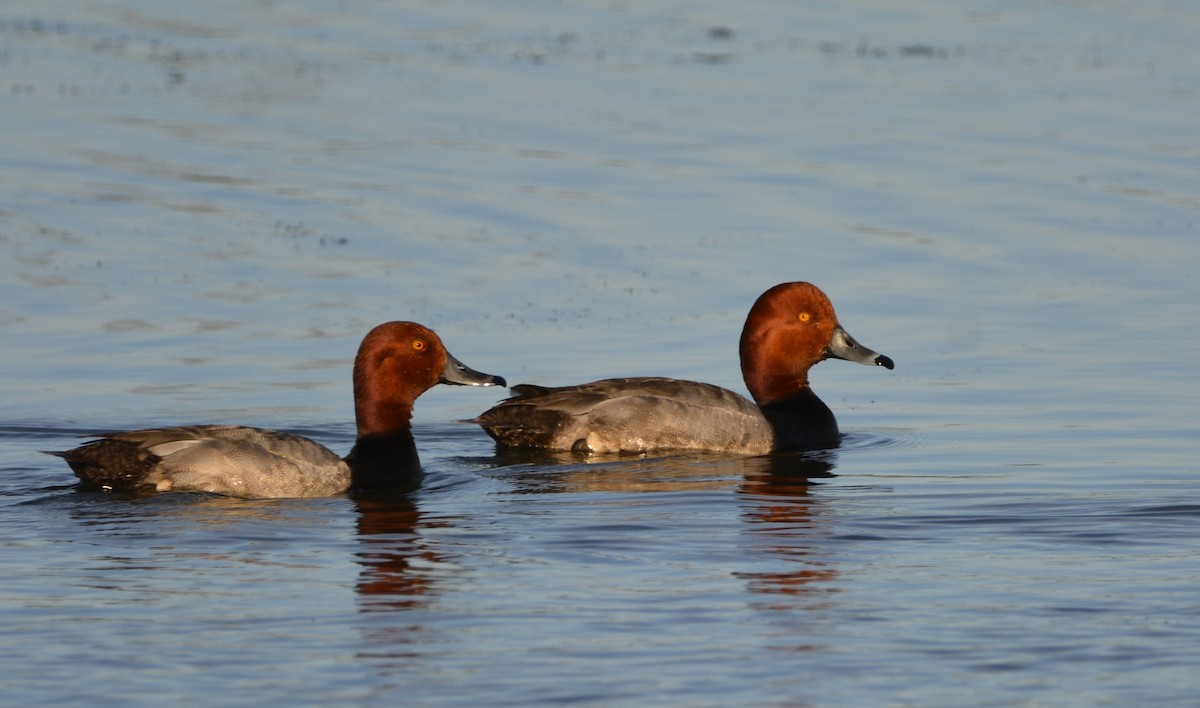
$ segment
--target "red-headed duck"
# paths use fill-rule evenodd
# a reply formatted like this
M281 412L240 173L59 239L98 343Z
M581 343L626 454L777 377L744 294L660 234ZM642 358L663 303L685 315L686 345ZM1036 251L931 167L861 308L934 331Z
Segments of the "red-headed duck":
M333 496L351 490L365 491L410 486L420 470L410 426L414 402L422 393L439 383L480 386L507 385L503 378L474 371L449 354L434 331L413 322L389 322L373 328L361 342L354 364L353 383L357 429L356 444L345 459L312 440L293 434L250 427L213 425L137 430L104 435L70 451L51 453L65 458L84 486L123 491L194 491L252 498Z
M757 455L774 451L823 449L838 445L838 427L833 413L808 386L808 371L812 365L830 357L894 369L892 359L863 347L842 328L825 293L808 282L778 284L761 295L749 312L739 345L742 373L754 402L724 388L704 383L655 377L608 379L579 385L554 388L525 384L512 387L514 395L474 419L503 447L525 447L593 453L641 452L677 449L693 449Z

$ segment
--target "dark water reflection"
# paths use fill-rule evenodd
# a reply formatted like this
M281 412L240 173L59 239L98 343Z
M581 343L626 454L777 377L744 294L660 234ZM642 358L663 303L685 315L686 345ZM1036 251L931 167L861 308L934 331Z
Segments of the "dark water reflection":
M395 670L396 663L420 657L422 643L430 631L413 612L427 606L439 580L438 569L450 565L450 559L443 551L436 549L425 540L422 534L429 525L442 525L433 519L423 518L409 495L396 495L389 499L355 499L357 549L354 555L359 568L355 589L358 609L362 616L361 628L362 638L357 654L362 659L376 662L383 671ZM388 617L378 620L379 613L388 613Z
M835 453L792 453L752 457L744 457L695 452L685 452L654 456L628 455L595 455L584 457L574 453L538 450L498 449L494 459L480 458L472 461L491 468L486 474L505 477L515 483L514 493L540 494L585 491L610 492L653 492L722 489L729 487L732 479L744 479L772 490L807 486L811 481L834 476Z
M502 451L494 458L470 458L470 465L490 464L485 478L504 483L502 496L516 501L531 494L544 500L557 494L575 506L591 496L600 506L635 504L646 495L660 495L672 514L687 514L690 506L702 521L715 501L728 500L738 508L743 566L771 570L735 569L730 575L744 581L750 595L798 596L838 575L831 561L817 550L830 532L822 520L821 498L811 493L813 485L834 477L837 452L780 454L749 458L707 454L679 454L655 458L585 460L575 455L529 451ZM539 544L572 546L590 564L607 550L617 549L641 563L656 563L655 553L670 552L655 540L678 538L678 530L649 516L636 523L603 521L553 533L535 532L544 521L543 506L511 510L499 525L493 520L485 532L474 520L453 514L423 513L422 505L437 506L438 489L419 493L355 499L359 606L363 613L429 611L431 595L455 589L464 558L450 546L435 539L457 533L501 539L502 548L514 552L514 536L534 532ZM373 656L392 655L387 647L396 642L406 656L422 621L413 616L412 621L368 627L369 643L377 647ZM689 539L686 553L702 552L702 537ZM530 549L523 551L540 556L543 564L552 556ZM760 605L761 609L776 607L769 600Z
M364 612L410 609L419 605L432 588L436 576L429 571L450 562L447 557L424 542L420 532L423 525L446 525L423 517L408 495L397 495L389 499L356 499L354 503L356 515L356 536L359 547L355 555L360 567L359 577L355 586L360 598L360 606Z
M749 592L770 595L799 595L809 592L814 584L832 580L838 575L832 564L814 548L820 544L819 536L830 533L828 528L823 528L819 495L810 494L815 480L832 477L835 465L833 452L822 456L808 455L777 455L762 459L763 465L748 465L738 491L746 501L743 510L745 532L756 552L786 561L790 569L781 571L739 572L736 576L746 580Z
M815 480L834 477L835 453L782 454L751 458L685 454L659 458L619 461L608 460L585 462L570 454L510 450L499 453L489 474L513 485L505 494L519 495L726 492L732 489L742 498L743 519L756 544L767 543L766 553L802 562L810 553L793 542L814 531L817 517L809 491ZM355 588L362 597L363 611L404 610L419 606L423 597L435 589L439 569L454 567L455 557L444 549L436 547L427 540L429 530L451 528L453 517L423 515L413 492L355 498L357 558L362 570ZM763 592L791 592L791 588L829 575L803 568L794 574L745 574Z

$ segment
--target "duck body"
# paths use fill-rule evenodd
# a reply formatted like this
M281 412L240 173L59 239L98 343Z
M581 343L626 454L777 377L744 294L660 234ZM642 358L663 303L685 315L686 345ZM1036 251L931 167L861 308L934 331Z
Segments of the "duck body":
M252 498L329 496L342 493L351 487L351 467L333 451L303 436L259 428L227 425L201 425L128 431L110 434L60 454L83 482L96 487L129 491L182 491L205 492Z
M771 452L774 442L773 430L756 404L730 390L710 384L660 377L636 377L601 380L580 385L551 388L525 384L511 388L516 395L479 417L479 423L503 445L596 453L641 452L668 449L702 449L757 454Z
M811 450L837 446L839 433L835 415L808 386L808 369L829 357L892 369L893 360L860 345L838 323L830 301L817 287L803 281L776 285L758 298L747 317L739 347L743 375L754 401L721 387L699 382L653 377L607 379L573 386L547 387L524 384L512 387L515 394L475 419L502 447L530 447L591 453L633 453L687 449L754 455L778 451Z
M505 379L471 370L448 353L434 331L412 322L386 322L366 335L356 355L353 378L358 435L353 450L344 458L312 440L296 434L236 425L204 425L145 429L105 434L72 450L51 453L65 459L84 487L130 492L192 491L251 498L320 497L348 492L411 487L420 474L420 464L411 432L412 403L427 389L439 383L482 386L505 385Z

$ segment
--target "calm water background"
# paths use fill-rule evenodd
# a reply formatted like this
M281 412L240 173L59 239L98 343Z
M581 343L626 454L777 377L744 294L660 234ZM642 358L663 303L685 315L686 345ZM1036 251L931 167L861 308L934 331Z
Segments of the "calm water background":
M1200 5L1162 0L1054 2L505 2L209 2L8 0L0 9L0 488L4 516L0 551L0 691L11 704L515 704L556 702L703 705L1169 704L1200 695L1200 476L1197 469L1200 159ZM565 383L611 375L666 374L742 389L735 346L746 309L767 286L797 278L821 284L856 338L897 360L895 373L829 361L814 370L814 386L839 415L846 441L829 454L774 459L687 455L619 463L499 458L481 430L459 423L497 400L497 391L439 387L420 400L416 433L429 480L412 498L368 505L346 499L251 501L181 495L134 499L75 492L68 468L38 451L68 448L88 431L175 423L234 422L298 430L344 452L354 437L348 367L362 333L382 320L413 319L435 327L459 359L517 382Z

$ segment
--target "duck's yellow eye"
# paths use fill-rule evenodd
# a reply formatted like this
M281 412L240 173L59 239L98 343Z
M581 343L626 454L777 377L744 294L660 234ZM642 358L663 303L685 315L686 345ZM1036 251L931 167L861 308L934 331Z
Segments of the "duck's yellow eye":
M421 339L416 339L412 341L411 347L416 351L421 351L425 350L427 345L425 341Z
M810 321L811 317L810 313L806 312L802 312L797 316L800 322L806 322Z

